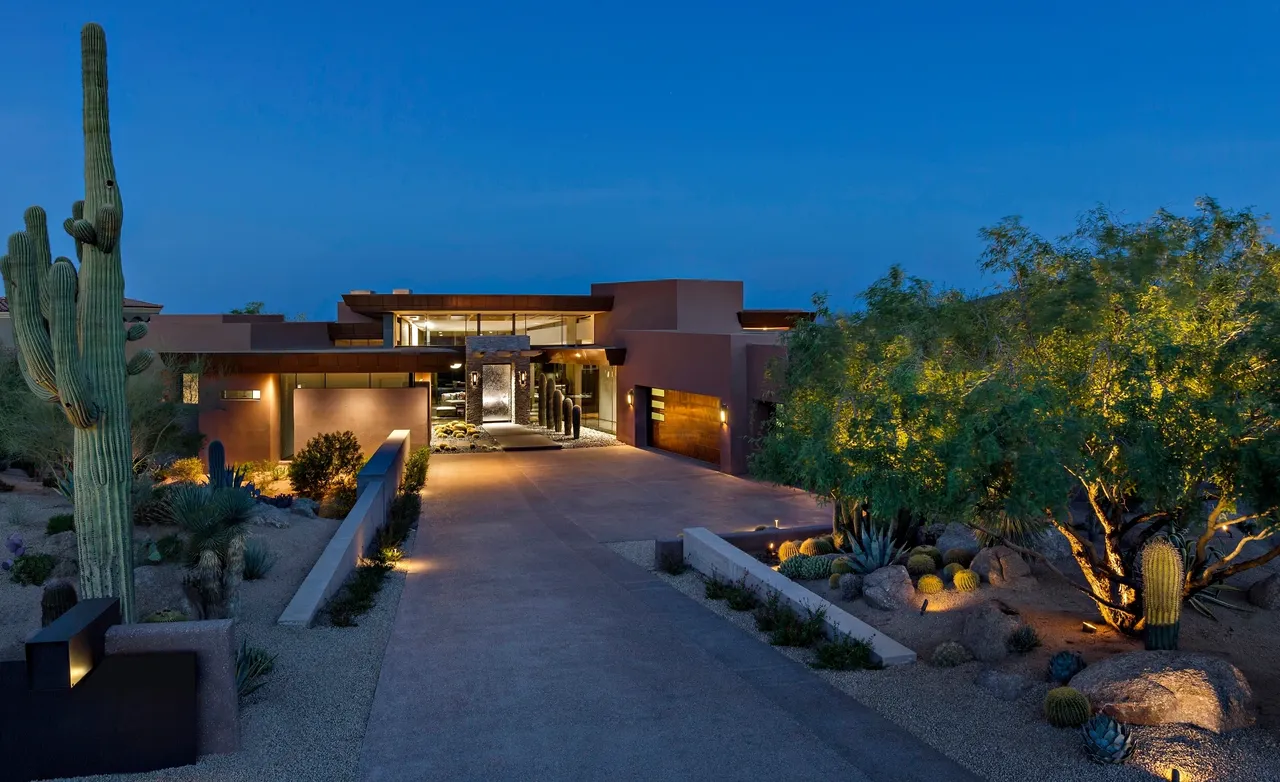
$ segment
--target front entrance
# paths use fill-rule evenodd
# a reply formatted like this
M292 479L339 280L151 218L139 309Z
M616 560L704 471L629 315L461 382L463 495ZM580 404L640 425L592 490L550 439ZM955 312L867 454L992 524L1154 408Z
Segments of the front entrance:
M514 419L512 413L514 401L513 366L507 362L503 364L485 364L482 368L482 392L483 422L510 422Z
M648 413L648 441L650 446L716 465L720 463L721 404L718 398L699 394L654 388L650 392L650 409Z

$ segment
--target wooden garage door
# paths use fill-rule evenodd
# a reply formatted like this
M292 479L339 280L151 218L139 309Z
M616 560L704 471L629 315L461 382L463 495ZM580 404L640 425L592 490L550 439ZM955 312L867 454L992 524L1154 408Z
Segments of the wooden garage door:
M651 446L699 460L715 464L720 464L720 400L714 397L678 391L653 388L650 392L649 441Z

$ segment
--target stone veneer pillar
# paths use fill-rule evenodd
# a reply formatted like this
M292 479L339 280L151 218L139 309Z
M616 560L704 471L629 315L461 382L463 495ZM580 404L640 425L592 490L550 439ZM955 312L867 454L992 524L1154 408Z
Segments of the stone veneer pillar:
M531 424L531 410L533 386L533 378L529 358L517 355L513 360L513 375L515 387L513 418L515 424L527 425ZM523 383L520 381L523 373Z
M533 382L529 358L519 353L531 349L528 335L476 336L466 338L465 382L466 386L465 398L466 402L465 421L479 427L483 422L483 366L487 364L507 364L512 366L515 389L513 419L514 423L526 425L530 424L530 407ZM519 379L521 370L527 374L523 389ZM477 383L472 381L472 372L476 373Z

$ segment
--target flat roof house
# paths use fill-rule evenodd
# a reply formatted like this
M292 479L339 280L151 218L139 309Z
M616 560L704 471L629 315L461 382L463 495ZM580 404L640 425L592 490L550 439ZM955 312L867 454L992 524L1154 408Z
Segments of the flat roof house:
M750 438L772 410L766 366L783 352L779 338L797 319L813 316L803 310L746 310L741 281L669 280L593 284L586 295L466 295L355 290L342 296L334 322L289 322L279 315L163 314L159 305L127 301L126 318L149 320L149 335L129 348L150 347L164 356L169 367L188 366L181 382L184 401L198 407L199 431L224 443L230 460L287 459L316 433L350 428L371 449L393 429L410 429L412 442L428 443L433 421L460 418L476 424L491 422L539 423L542 397L558 388L582 408L582 425L615 434L622 443L679 453L730 473L745 472ZM13 343L6 323L0 320L0 342Z

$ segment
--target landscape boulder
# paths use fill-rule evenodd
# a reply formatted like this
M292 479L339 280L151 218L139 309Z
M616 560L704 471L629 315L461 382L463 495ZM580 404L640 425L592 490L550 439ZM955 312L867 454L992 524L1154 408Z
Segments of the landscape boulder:
M908 572L904 566L894 565L876 570L864 577L862 585L862 596L869 605L884 610L892 610L909 606L913 602L915 590Z
M1008 637L1019 624L1017 617L1005 614L995 604L988 602L969 610L964 618L961 634L961 643L976 659L985 662L994 662L1004 658L1009 654L1005 643Z
M938 537L936 547L944 553L954 549L959 549L974 552L979 551L980 545L973 530L962 524L953 522L946 525L944 532Z
M1190 724L1219 734L1253 725L1253 693L1243 674L1229 662L1207 654L1175 651L1136 651L1106 658L1091 665L1071 679L1071 685L1089 698L1094 708L1124 723L1143 725Z
M1033 685L1027 677L1013 673L1006 673L990 668L983 668L976 677L974 683L991 694L995 698L1006 701L1012 701L1017 699Z
M862 594L863 576L857 574L847 573L841 575L838 580L842 600L854 600Z
M1020 579L1029 578L1031 571L1029 565L1015 552L1004 546L983 549L975 556L970 568L979 574L983 580L995 587L1008 587L1018 585Z
M290 508L291 513L309 518L317 518L318 504L314 501L304 497L296 497L293 502Z
M1248 599L1253 605L1270 610L1280 609L1280 574L1273 574L1253 584L1248 593Z

